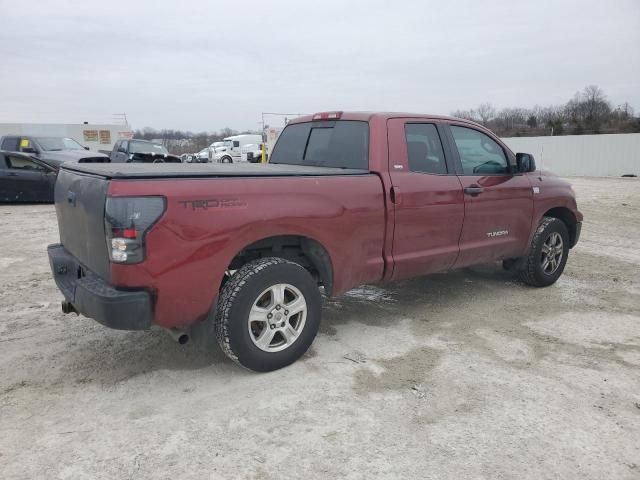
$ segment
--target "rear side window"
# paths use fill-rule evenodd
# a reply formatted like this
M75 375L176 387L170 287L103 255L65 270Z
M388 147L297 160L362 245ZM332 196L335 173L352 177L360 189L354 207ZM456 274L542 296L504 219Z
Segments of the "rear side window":
M451 130L459 155L463 170L463 175L502 174L510 173L509 165L504 151L499 144L487 135L476 130L452 125Z
M3 150L8 151L17 151L19 150L18 145L19 147L19 138L17 137L10 137L3 139L2 144L0 148Z
M437 174L447 174L447 169L444 154L440 138L435 125L431 124L406 124L405 129L409 169L414 172Z
M336 121L328 121L301 123L287 126L280 136L274 148L270 163L281 164L317 166L340 168L369 169L368 158L369 131L367 122L340 120Z

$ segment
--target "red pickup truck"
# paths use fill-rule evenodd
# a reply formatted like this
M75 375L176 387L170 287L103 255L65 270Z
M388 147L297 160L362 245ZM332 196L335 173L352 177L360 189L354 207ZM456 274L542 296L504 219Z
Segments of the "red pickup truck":
M326 112L294 119L283 131L267 165L171 164L64 164L54 191L61 243L47 248L53 275L64 296L63 311L81 313L109 327L130 330L165 327L182 343L196 325L215 336L226 354L240 365L258 371L269 371L291 364L308 349L318 330L321 314L321 291L333 297L364 283L386 282L476 264L500 261L526 283L540 288L554 283L563 271L570 250L579 239L582 219L570 184L548 173L538 172L530 154L513 154L492 132L473 122L445 117L411 114Z

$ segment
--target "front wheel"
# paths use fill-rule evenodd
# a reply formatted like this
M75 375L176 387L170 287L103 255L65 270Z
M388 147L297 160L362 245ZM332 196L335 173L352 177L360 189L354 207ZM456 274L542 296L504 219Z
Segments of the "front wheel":
M222 289L215 317L215 331L218 342L227 356L242 366L255 371L264 372L275 370L291 364L305 353L313 341L318 331L321 314L321 296L316 283L307 270L297 264L281 258L269 257L247 263L231 276Z
M561 220L551 217L543 217L533 237L528 255L518 261L518 273L521 280L530 285L538 287L548 286L556 282L563 272L567 261L569 249L569 235L567 227Z

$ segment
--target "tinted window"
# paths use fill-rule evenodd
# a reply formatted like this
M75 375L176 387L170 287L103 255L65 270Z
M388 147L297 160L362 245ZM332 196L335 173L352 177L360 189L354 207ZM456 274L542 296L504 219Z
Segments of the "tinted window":
M414 172L418 172L436 174L447 174L447 169L443 149L436 127L432 124L407 124L405 127L405 132L407 147L409 169Z
M8 155L5 157L8 168L12 169L31 170L45 170L41 166L32 161L25 157Z
M60 138L56 137L40 137L35 139L41 148L46 151L76 150L84 150L84 147L77 142L71 138L64 137Z
M500 174L509 173L509 168L507 159L503 150L498 143L485 134L475 130L463 127L455 126L450 126L460 158L462 165L464 175L493 174Z
M274 148L270 163L277 163L295 165L304 165L343 168L368 169L368 123L360 121L325 121L294 124L285 127Z
M238 141L233 141L233 148L236 148L240 146L240 142Z
M168 150L162 145L153 143L145 142L129 141L129 153L149 153L164 154L168 154ZM198 153L206 152L209 150L205 148Z
M17 137L7 137L9 138L4 138L2 144L1 149L7 151L18 151L19 142L19 138Z

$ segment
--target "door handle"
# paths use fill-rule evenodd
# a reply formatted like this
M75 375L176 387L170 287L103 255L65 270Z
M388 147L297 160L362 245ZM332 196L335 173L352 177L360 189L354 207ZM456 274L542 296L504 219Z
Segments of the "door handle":
M18 174L14 172L9 172L8 171L7 176L18 176Z
M483 192L484 190L483 188L477 185L472 185L464 188L464 193L472 196L476 196Z

